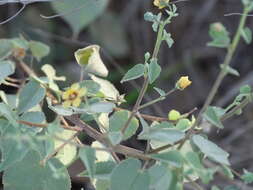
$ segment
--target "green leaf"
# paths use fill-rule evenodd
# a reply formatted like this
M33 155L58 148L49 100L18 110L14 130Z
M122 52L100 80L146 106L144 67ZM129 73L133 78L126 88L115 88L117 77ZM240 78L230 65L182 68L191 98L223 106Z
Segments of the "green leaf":
M160 128L153 126L155 127L150 128L149 130L142 133L138 136L138 139L147 140L152 140L162 142L169 144L173 144L178 141L184 138L185 137L185 133L181 131L176 129L166 128Z
M95 167L95 159L96 161L95 150L93 148L89 147L83 147L85 148L81 148L79 152L79 155L85 166L86 167L89 174L90 178L93 178L95 173L96 168Z
M161 67L160 66L157 62L157 59L151 59L151 61L148 67L148 69L149 83L152 84L159 76L161 71Z
M179 121L177 123L175 128L182 131L186 131L191 127L191 123L190 123L189 119L179 119Z
M22 35L21 37L15 38L10 39L10 40L12 43L14 47L21 48L25 50L27 50L29 47L29 43Z
M149 177L147 173L140 171L139 171L141 167L141 163L139 160L133 159L128 159L123 161L117 166L113 169L110 180L111 180L111 190L141 190L149 190Z
M208 184L213 178L213 175L215 171L204 168L204 167L201 162L198 154L194 152L187 152L185 156L185 158L189 166L201 179L204 184Z
M210 25L209 34L211 37L212 38L212 42L210 42L209 41L208 46L218 47L221 48L225 48L229 46L230 42L230 39L229 34L225 27L220 23L214 23Z
M236 76L240 76L240 73L236 70L228 65L226 66L223 65L225 64L221 64L220 67L223 71L232 75Z
M30 41L29 44L29 46L33 56L38 60L36 61L40 61L41 59L49 54L50 50L49 46L48 46L45 44L40 42L34 41Z
M247 27L241 30L241 35L247 44L250 44L252 41L252 32L250 28Z
M87 110L86 112L93 114L94 113L108 113L112 112L115 107L115 104L110 102L96 102L98 103L94 103L90 105L86 108ZM85 111L85 108L84 109Z
M79 83L81 88L84 87L87 89L87 94L90 95L94 95L98 93L100 89L100 85L92 80L85 80Z
M4 59L11 55L13 47L13 45L11 41L12 40L4 39L0 39L0 60ZM1 72L1 68L0 70Z
M0 97L4 103L8 105L11 109L16 109L17 107L17 100L18 102L17 95L15 94L5 94L5 92L0 90Z
M234 176L231 170L228 166L224 165L223 165L221 169L221 170L225 176L232 180L234 179Z
M175 167L180 168L182 167L183 163L183 158L179 151L173 150L174 151L165 152L158 154L151 154L150 156L155 159L168 164Z
M108 0L95 0L97 1L91 0L77 0L73 1L52 1L51 4L54 10L59 14L65 13L68 12L72 14L65 14L62 16L65 21L70 25L74 34L74 36L77 36L81 30L87 26L103 13L108 3Z
M11 166L15 163L23 159L23 158L26 154L28 151L28 147L26 143L20 139L20 133L17 128L16 128L10 124L6 124L4 132L3 130L0 142L1 155L2 157L0 165L0 171L1 171L5 170ZM2 129L3 127L4 126L0 126Z
M171 185L173 180L173 175L171 171L168 167L168 166L164 164L165 165L157 165L157 164L153 166L148 170L150 178L150 188L154 190L166 190L171 189Z
M121 81L121 83L132 80L136 79L144 75L145 70L145 66L142 64L137 64L126 73Z
M245 85L241 87L240 88L240 94L243 95L250 95L252 90L250 86L249 85Z
M43 112L27 112L23 114L20 118L20 120L25 121L32 123L43 124L41 123L45 122L45 116ZM42 128L34 127L29 125L21 124L20 126L20 130L24 133L29 134L27 133L32 134L36 134L41 131L42 131Z
M122 141L123 137L121 132L117 131L118 132L109 132L108 134L108 138L109 138L111 143L113 144L111 145L116 145L120 143Z
M204 114L204 118L212 124L217 127L221 129L225 128L224 127L221 121L220 122L220 117L224 114L224 112L221 116L220 109L216 107L213 107L209 106L205 112Z
M91 78L92 80L100 85L100 89L99 92L101 92L104 96L106 99L111 100L117 101L120 95L119 92L112 83L107 80L94 76L96 75L91 75Z
M220 190L220 188L218 188L218 187L214 185L215 186L212 186L211 190Z
M166 33L168 32L165 30L163 32L163 40L165 40L169 48L171 48L174 43L174 40L172 38L170 33Z
M27 111L41 102L45 95L45 89L41 87L41 85L37 82L33 80L30 80L21 90L20 94L19 95L19 102L17 110L19 114L23 113Z
M244 173L241 177L241 178L244 182L244 183L248 184L253 183L253 173L246 170L246 169L242 170L244 171Z
M0 61L0 85L2 81L3 80L8 76L14 73L15 69L14 63L11 61Z
M110 179L110 176L113 169L115 168L116 164L115 162L111 161L107 161L103 162L99 162L95 163L95 169L96 167L94 177L95 179L108 180ZM78 176L83 177L89 177L89 175L87 171L85 169L85 171L79 174Z
M59 115L66 116L70 116L74 114L74 111L72 109L68 108L64 108L63 106L57 105L56 106L48 105L49 109L50 109Z
M130 112L126 111L117 111L110 117L109 122L109 131L112 132L120 132L121 130L125 125L130 115ZM137 129L138 129L139 124L138 120L134 117L133 117L129 125L124 134L123 140L125 140L129 138L135 134Z
M65 190L71 190L71 184L67 169L55 158L51 159L47 162L45 166L42 166L40 162L41 160L40 154L36 151L29 151L23 159L23 160L16 163L12 165L9 169L4 172L3 179L4 189L7 190Z
M108 180L103 180L97 179L99 180L93 180L93 185L94 185L96 190L109 190L110 188L110 181Z
M228 186L227 186L223 189L226 190L241 190L241 189L234 185L230 185Z
M229 154L223 150L215 144L212 142L199 135L194 135L192 138L192 139L194 143L201 151L202 152L208 157L213 160L219 163L227 165L230 165L228 158Z
M9 106L4 103L0 103L0 116L4 116L13 126L18 126L17 121L16 122L17 117L14 113Z
M154 88L158 93L160 96L165 96L166 92L165 94L165 91L159 88L154 87Z
M70 144L71 143L75 143L75 142L74 138L70 143L65 145L65 146L58 151L55 157L56 158L58 159L66 166L70 165L74 160L76 158L77 152L77 147L74 145ZM54 141L54 145L55 149L59 147L66 141L74 135L77 132L68 130L64 130L56 133L53 135L63 140L60 140L58 139Z

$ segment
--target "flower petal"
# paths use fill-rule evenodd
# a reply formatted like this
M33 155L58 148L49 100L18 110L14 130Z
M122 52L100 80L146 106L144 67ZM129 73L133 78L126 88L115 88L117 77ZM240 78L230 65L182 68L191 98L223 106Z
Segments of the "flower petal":
M72 102L69 100L65 101L64 100L63 104L62 104L64 108L66 108L70 107Z
M69 94L70 96L69 90L66 91L62 93L62 98L65 100L69 98Z
M75 98L77 99L73 100L72 104L74 107L78 107L81 103L81 99L79 98Z
M72 89L70 90L77 91L80 87L78 83L73 83L75 84L72 84L70 88Z

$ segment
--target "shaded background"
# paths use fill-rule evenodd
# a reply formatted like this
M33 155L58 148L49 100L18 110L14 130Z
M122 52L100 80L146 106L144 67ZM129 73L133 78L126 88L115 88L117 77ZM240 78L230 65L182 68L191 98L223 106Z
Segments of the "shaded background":
M37 71L45 63L53 64L59 74L67 76L70 83L79 80L80 69L74 59L73 52L78 49L94 43L99 44L102 48L102 57L110 72L108 79L115 84L121 93L125 93L129 103L123 106L131 108L137 97L142 81L138 80L131 83L120 84L119 82L125 72L135 64L143 62L143 56L147 51L152 52L156 36L152 30L151 24L143 20L143 14L147 11L158 11L153 8L151 0L110 0L99 14L81 28L79 35L75 34L69 24L61 17L49 19L43 18L39 15L53 15L57 13L50 3L37 3L28 5L22 13L8 23L0 26L0 38L9 38L21 35L28 39L42 41L51 47L50 55L39 63L33 62L33 66ZM206 43L211 40L208 34L209 25L214 22L222 22L233 36L239 20L238 16L224 17L225 13L242 12L242 6L240 0L191 0L177 4L180 16L174 19L168 29L176 43L170 50L164 42L159 53L159 63L162 67L162 73L160 78L154 86L167 90L171 89L181 75L189 75L193 83L190 87L183 91L175 93L162 102L142 111L146 113L165 117L170 109L176 109L186 113L195 107L200 108L217 76L219 69L219 64L223 61L226 51L221 49L206 47ZM225 122L225 129L220 131L214 129L210 131L210 138L231 154L230 159L234 169L241 172L243 167L253 172L253 153L252 138L253 134L252 111L252 103L244 109L243 114ZM212 105L225 106L229 104L238 93L240 86L244 84L253 85L253 45L246 45L242 40L230 65L240 72L240 77L230 76L226 77ZM72 0L73 7L66 6L62 13L68 16L72 15L75 19L75 25L81 24L90 7L77 4ZM1 21L13 15L22 6L19 4L0 5L0 17ZM158 96L151 86L144 101L148 101ZM135 147L143 146L143 144L132 139L128 144ZM247 25L253 30L253 18L249 17ZM225 183L225 180L218 180L217 183ZM57 0L64 4L67 0ZM82 182L76 180L76 184Z

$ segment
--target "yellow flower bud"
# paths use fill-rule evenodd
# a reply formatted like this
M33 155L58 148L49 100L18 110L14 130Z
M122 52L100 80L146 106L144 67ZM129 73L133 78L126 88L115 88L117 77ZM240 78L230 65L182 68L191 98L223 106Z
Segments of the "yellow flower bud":
M176 88L180 89L181 90L182 90L189 86L192 82L193 81L190 81L188 76L183 76L177 81L176 86Z
M162 9L166 7L166 4L170 1L168 0L154 0L153 2L154 6L159 7L157 8Z
M168 119L172 121L176 121L176 120L180 119L181 115L180 112L179 112L175 110L171 110L168 114Z

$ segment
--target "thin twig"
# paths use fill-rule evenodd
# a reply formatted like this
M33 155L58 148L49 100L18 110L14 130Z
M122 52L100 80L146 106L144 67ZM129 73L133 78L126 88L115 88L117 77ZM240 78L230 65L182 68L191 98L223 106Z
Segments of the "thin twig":
M74 138L76 138L79 133L78 132L73 135L62 144L58 147L50 154L44 158L41 162L44 166L45 164L48 160L54 156L63 148L64 148L64 146L71 142Z

